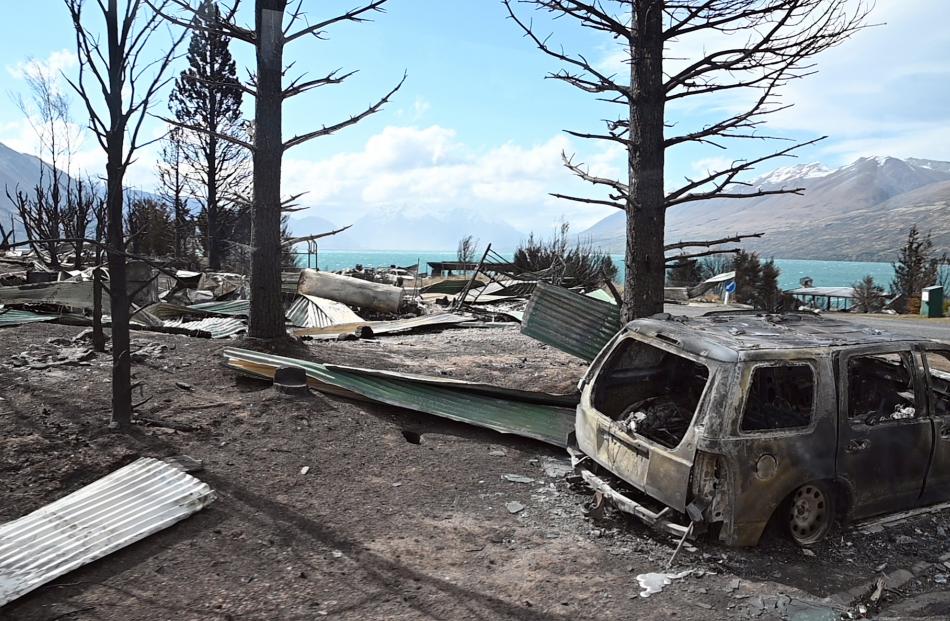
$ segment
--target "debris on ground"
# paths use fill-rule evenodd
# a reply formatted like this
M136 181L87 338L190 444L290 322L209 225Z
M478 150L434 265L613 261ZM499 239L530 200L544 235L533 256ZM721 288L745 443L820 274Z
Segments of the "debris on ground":
M231 348L224 350L227 367L255 377L273 379L275 371L283 366L304 368L312 388L330 394L391 405L436 415L506 433L537 439L563 448L567 446L567 438L573 429L574 411L564 406L575 399L571 396L517 390L464 381L335 365L329 365Z
M501 477L510 482L527 484L534 483L535 479L521 475L513 474L506 474Z
M637 575L636 578L641 588L640 597L647 598L654 594L659 593L667 586L671 585L673 581L681 579L693 572L690 570L686 570L678 573L659 573L653 572Z
M522 511L527 507L525 505L517 501L510 501L505 503L505 506L509 513L514 514L520 513Z
M216 498L210 487L172 465L150 458L142 458L103 478L19 519L0 525L0 606L64 574L168 527L205 507Z

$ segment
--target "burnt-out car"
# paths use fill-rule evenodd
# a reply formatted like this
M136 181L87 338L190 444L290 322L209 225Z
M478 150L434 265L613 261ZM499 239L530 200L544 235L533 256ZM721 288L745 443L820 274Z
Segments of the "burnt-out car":
M777 520L801 546L814 543L827 534L837 518L855 520L950 499L950 343L870 329L855 322L804 315L766 315L718 313L696 318L662 316L630 322L601 352L582 381L575 428L577 449L640 492L687 517L695 528L718 532L719 539L733 545L756 545L770 520ZM651 512L644 504L631 502L637 511L653 520L670 511Z

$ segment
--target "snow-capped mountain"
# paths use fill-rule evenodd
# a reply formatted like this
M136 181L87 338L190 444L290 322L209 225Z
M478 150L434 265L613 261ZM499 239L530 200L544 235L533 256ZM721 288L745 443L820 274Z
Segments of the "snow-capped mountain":
M670 209L667 215L667 239L718 238L741 232L764 232L764 238L749 241L745 246L779 258L891 260L913 223L925 231L932 231L934 244L940 249L950 251L950 162L912 158L904 160L886 156L860 158L848 165L833 169L814 163L780 168L756 178L750 187L740 185L740 192L754 192L756 188L803 188L803 195L776 195L739 199L717 199L689 203ZM613 251L623 252L624 214L617 212L579 235Z
M834 172L834 170L826 167L817 161L812 163L778 168L755 179L750 183L756 187L778 185L804 179L810 179L824 177Z

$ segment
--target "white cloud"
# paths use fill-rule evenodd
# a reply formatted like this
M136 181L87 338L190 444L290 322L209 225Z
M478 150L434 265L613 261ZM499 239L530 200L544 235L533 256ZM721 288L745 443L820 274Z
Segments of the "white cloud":
M78 62L75 50L65 49L53 52L45 59L28 59L6 67L8 74L15 79L21 80L32 74L40 73L55 78L63 71L76 66Z
M412 104L411 108L400 108L395 111L395 118L413 123L416 123L423 119L431 108L431 103L423 97L417 95Z
M362 150L338 154L319 161L287 160L284 165L285 192L308 192L302 203L314 205L313 213L338 222L350 222L366 214L397 208L413 214L445 215L460 208L475 210L487 219L506 222L524 231L549 229L551 224L563 216L579 231L612 212L609 208L594 208L553 198L549 192L589 194L590 188L570 175L561 162L561 151L573 152L574 146L564 135L557 135L542 143L530 146L508 143L482 151L476 151L458 140L453 130L436 125L426 127L388 127L369 139ZM590 153L589 164L596 174L616 174L616 149Z
M944 105L950 95L950 33L939 27L922 28L922 17L942 15L946 7L945 0L904 0L900 2L879 2L869 21L875 25L857 34L850 40L818 57L818 74L791 83L783 90L783 99L794 106L777 114L769 121L772 127L831 137L823 145L823 151L831 156L838 156L841 163L855 157L874 154L939 158L950 157L944 129L950 122L950 110Z
M771 116L760 133L807 137L830 136L819 148L819 156L829 158L828 164L842 164L854 157L877 154L939 158L950 158L950 151L943 128L950 125L950 109L945 105L950 98L950 29L921 22L929 16L937 19L946 14L946 0L879 1L867 21L871 26L813 59L818 73L789 83L779 91L779 104L792 106ZM668 104L668 119L678 125L667 133L688 131L719 116L726 116L748 108L757 92L748 88L737 91L684 99ZM665 53L665 70L669 75L702 54L725 46L742 47L746 33L727 34L700 31L670 42ZM598 68L623 75L627 70L623 52L613 48L603 51ZM736 158L744 155L741 145L736 144ZM693 168L705 165L694 161Z

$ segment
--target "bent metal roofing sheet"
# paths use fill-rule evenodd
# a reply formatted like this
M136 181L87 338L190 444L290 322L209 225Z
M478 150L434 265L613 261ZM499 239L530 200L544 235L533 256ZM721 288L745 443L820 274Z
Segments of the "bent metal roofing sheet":
M562 447L566 446L568 436L574 429L574 409L568 406L576 403L577 396L537 393L454 380L323 364L229 348L224 351L227 366L251 375L272 378L275 370L282 366L293 366L305 369L311 388L345 397L368 400L418 411L498 431L532 438Z
M167 463L151 458L142 458L71 494L16 520L0 525L0 606L60 576L164 529L209 505L216 497L208 485Z

